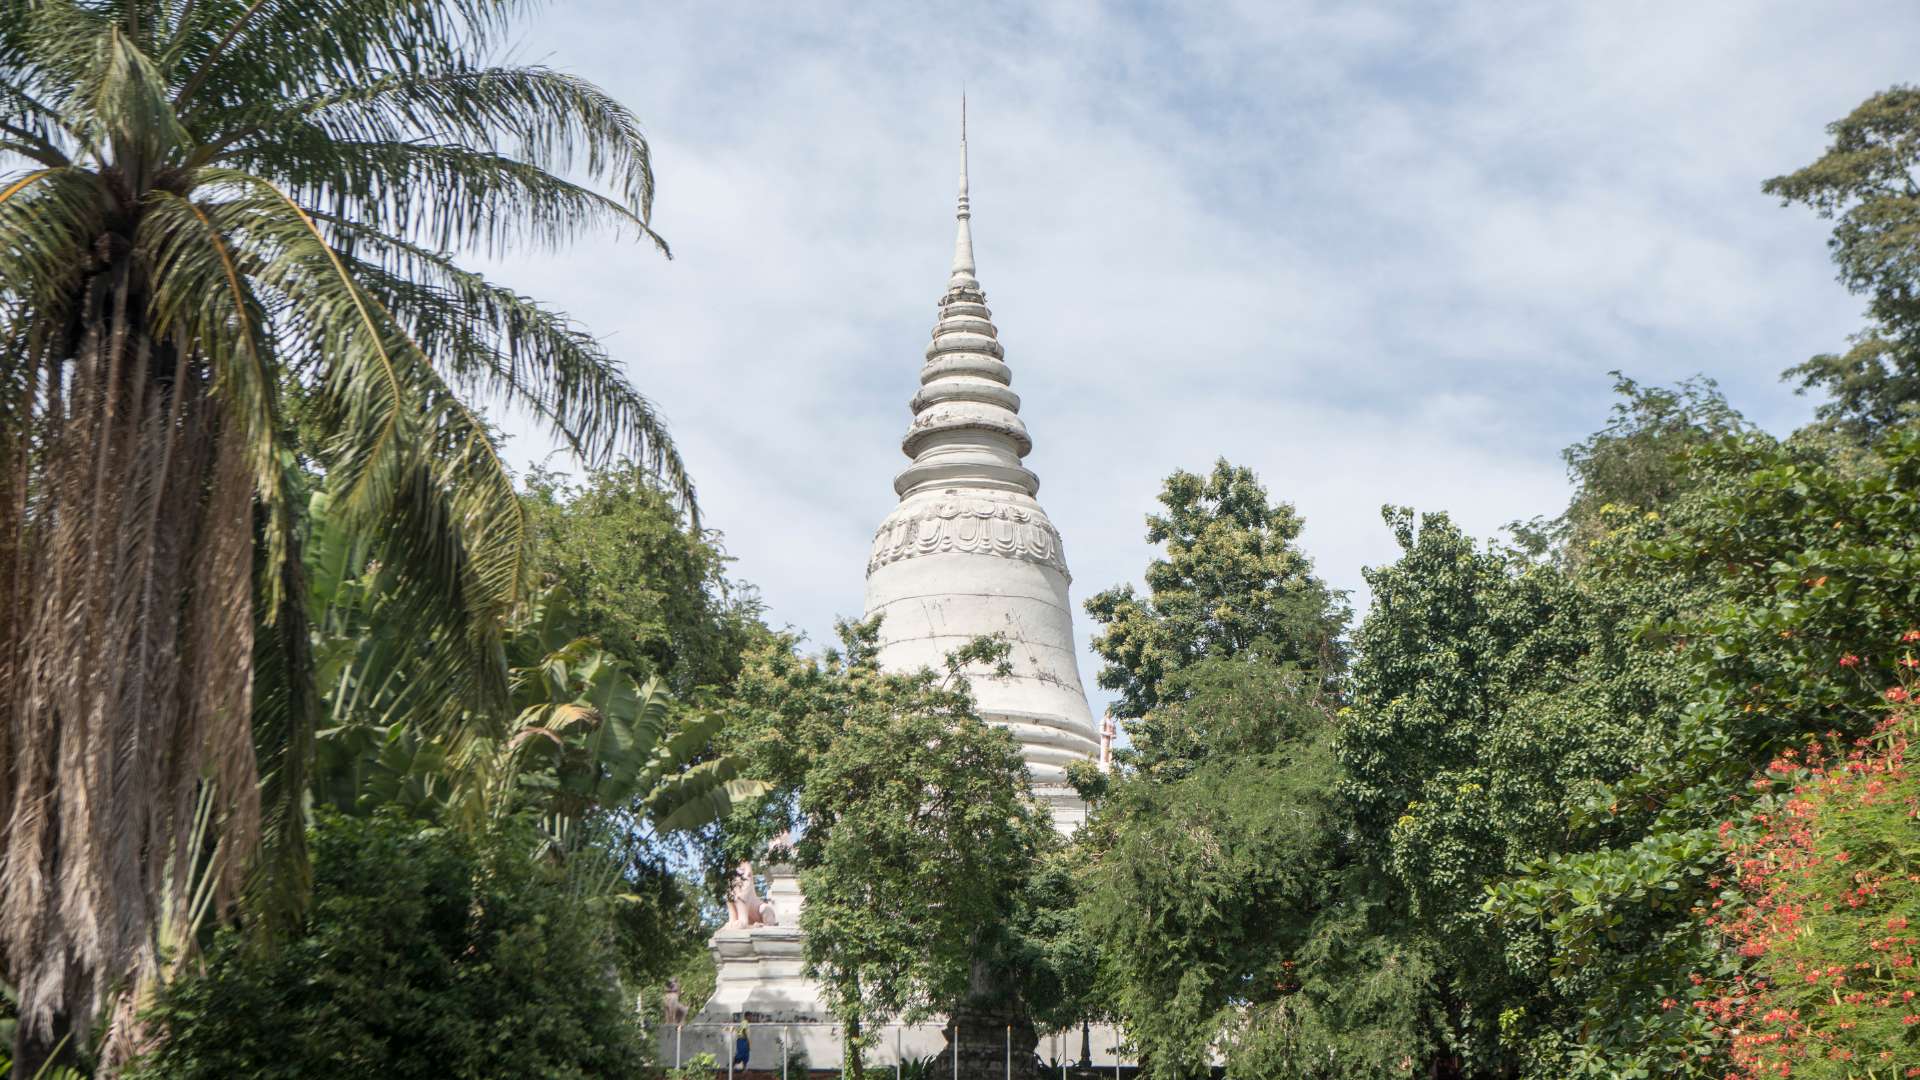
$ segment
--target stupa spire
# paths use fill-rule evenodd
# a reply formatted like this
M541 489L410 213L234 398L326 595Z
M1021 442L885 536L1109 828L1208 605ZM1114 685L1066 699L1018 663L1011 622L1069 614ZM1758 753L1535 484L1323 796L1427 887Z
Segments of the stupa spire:
M961 114L960 157L961 155L956 216L957 222L955 250L950 283L955 286L963 284L977 284L970 224L970 214L966 120L966 99L963 91Z
M1030 496L1037 492L1039 479L1021 463L1033 444L1019 416L1020 398L1010 389L1011 375L975 270L970 221L965 110L963 95L957 230L953 264L921 372L921 388L909 404L915 417L901 446L913 463L896 478L896 491L904 497L918 488L974 488L1019 490Z

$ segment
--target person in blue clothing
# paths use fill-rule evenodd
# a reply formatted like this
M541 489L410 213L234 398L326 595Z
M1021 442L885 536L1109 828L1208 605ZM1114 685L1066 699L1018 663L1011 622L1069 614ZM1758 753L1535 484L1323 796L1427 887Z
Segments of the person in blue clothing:
M737 1028L732 1063L734 1069L745 1069L750 1061L750 1047L747 1024L739 1021L738 1013L736 1015Z

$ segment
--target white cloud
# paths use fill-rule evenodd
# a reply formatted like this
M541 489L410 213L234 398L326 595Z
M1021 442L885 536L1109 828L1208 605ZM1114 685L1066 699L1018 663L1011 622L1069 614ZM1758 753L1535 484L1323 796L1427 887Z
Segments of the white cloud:
M657 223L677 250L670 264L638 245L601 242L495 269L601 332L664 411L701 487L703 507L780 621L825 637L835 614L857 614L870 531L891 506L898 439L950 250L956 99L963 79L971 101L975 222L981 269L1037 445L1032 459L1076 572L1076 597L1139 574L1148 555L1140 523L1165 472L1229 455L1307 515L1306 545L1337 586L1359 590L1361 567L1395 555L1377 512L1383 502L1446 510L1476 532L1557 508L1565 493L1557 451L1603 422L1612 367L1653 382L1705 371L1762 423L1786 428L1807 414L1775 376L1852 329L1858 306L1831 281L1820 222L1759 195L1760 180L1812 159L1824 124L1907 73L1920 31L1864 4L1208 4L1150 8L1092 3L942 5L630 3L602 0L551 5L517 53L591 77L638 111L654 141L660 184Z

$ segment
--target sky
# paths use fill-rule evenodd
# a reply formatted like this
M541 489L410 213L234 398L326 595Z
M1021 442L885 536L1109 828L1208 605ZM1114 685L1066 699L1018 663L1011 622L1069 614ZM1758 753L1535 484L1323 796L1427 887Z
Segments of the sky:
M1760 426L1784 433L1812 414L1778 373L1858 329L1862 304L1833 280L1824 221L1759 193L1760 182L1819 156L1826 126L1878 89L1920 76L1920 18L1906 5L1834 2L1384 3L722 3L550 0L509 54L593 79L639 115L656 156L656 222L675 258L609 235L490 267L496 276L569 312L602 338L665 417L741 579L759 587L770 621L830 642L835 616L858 616L872 531L892 507L910 398L951 259L960 95L967 95L977 264L1031 432L1041 500L1064 538L1075 600L1141 575L1152 554L1143 526L1164 475L1228 457L1305 516L1302 543L1323 576L1365 608L1363 569L1397 557L1382 505L1447 512L1477 535L1563 507L1568 490L1560 451L1605 423L1614 369L1651 384L1706 374ZM513 443L515 461L566 465L537 434ZM1082 675L1099 709L1088 618L1077 612Z

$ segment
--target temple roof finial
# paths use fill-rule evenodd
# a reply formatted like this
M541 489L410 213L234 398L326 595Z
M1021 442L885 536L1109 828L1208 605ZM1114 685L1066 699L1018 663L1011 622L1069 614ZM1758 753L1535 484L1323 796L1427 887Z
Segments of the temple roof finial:
M966 128L966 101L963 89L961 117L961 162L956 216L957 220L957 234L950 286L968 285L977 287L976 272L970 228L970 212Z

